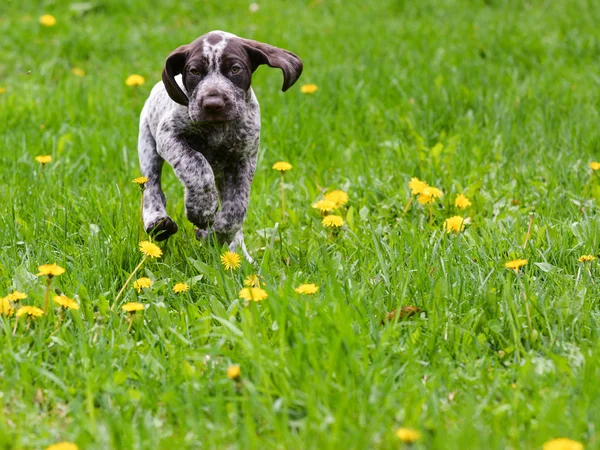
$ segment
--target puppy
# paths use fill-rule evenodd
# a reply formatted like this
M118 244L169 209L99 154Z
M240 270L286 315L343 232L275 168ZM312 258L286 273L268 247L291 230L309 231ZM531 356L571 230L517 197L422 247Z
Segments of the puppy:
M227 242L233 252L239 244L247 257L241 228L247 212L250 189L256 165L260 133L260 107L251 86L251 78L254 71L263 64L282 70L284 79L282 90L286 91L298 80L303 68L301 60L294 54L286 50L221 31L211 31L188 44L175 49L166 60L161 83L155 85L141 112L138 146L139 158L142 174L148 178L144 192L143 220L146 231L161 242L178 231L178 226L166 213L166 199L161 187L161 173L164 160L171 166L184 187L185 212L187 219L195 225L198 240L215 235L219 243Z

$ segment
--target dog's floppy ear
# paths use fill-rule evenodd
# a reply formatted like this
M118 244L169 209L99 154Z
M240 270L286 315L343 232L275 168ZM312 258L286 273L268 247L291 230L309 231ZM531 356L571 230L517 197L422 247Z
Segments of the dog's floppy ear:
M302 73L303 67L302 61L295 54L284 49L278 48L270 45L247 39L241 39L250 59L252 72L254 72L259 65L266 64L271 67L279 68L283 71L284 79L282 90L284 92L288 89L295 83Z
M168 94L171 98L173 100L181 105L188 106L189 100L187 96L176 82L175 76L182 73L188 57L189 49L189 45L183 45L173 51L166 60L164 69L162 73L162 79Z

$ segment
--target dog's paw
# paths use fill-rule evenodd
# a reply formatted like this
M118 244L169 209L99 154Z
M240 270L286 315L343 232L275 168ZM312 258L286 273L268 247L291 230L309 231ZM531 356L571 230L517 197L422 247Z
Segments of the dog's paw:
M216 214L212 229L216 235L218 242L222 244L227 243L231 243L241 228L242 224L240 221L233 220L233 217L227 215L222 211Z
M217 232L213 227L207 229L203 228L195 228L196 239L200 241L205 241L209 244L214 245L221 245L227 243L231 241L230 234L225 234Z
M197 228L195 229L196 239L200 241L207 240L211 235L211 230L209 229L201 229Z
M178 226L171 218L167 216L154 221L146 227L146 232L152 236L156 241L163 241L167 239L178 231Z
M185 214L187 219L196 227L200 229L205 229L213 222L216 211L218 207L218 194L215 188L198 192L192 191L190 188L185 190L184 198Z

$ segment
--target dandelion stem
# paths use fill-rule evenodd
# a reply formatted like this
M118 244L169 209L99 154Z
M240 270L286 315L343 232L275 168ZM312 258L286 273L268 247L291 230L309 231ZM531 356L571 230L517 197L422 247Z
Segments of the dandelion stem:
M15 321L15 323L12 334L14 336L16 333L19 318L17 317Z
M132 272L119 292L116 297L115 301L112 306L111 309L113 308L115 304L116 304L126 288L136 273L141 267L147 258L149 256L145 255L140 262Z
M595 287L596 284L591 273L590 266L587 262L585 265L586 265L587 272L590 278L590 280Z
M409 200L403 210L403 213L406 213L410 207L413 201L414 197L415 196L411 196Z
M52 277L50 276L48 276L46 282L45 304L44 308L44 312L47 312L49 306L50 290L51 285L52 281Z
M433 209L431 203L429 206L429 224L432 225L433 219Z
M140 236L142 236L144 232L143 212L144 208L144 199L143 190L142 192L141 202L140 211Z
M129 317L129 324L127 332L129 333L131 329L133 322L133 316Z
M530 333L533 329L533 327L531 315L530 311L528 298L526 293L524 284L518 271L516 271L517 278L519 282L520 287L522 291L525 304L526 311L528 322Z
M62 307L61 309L55 329L58 330L62 322L64 313L64 309Z
M281 196L282 216L282 222L285 222L285 215L284 196L284 173L282 170L281 175Z
M529 238L530 240L532 224L534 219L534 215L532 214L530 217L530 219L527 232L525 241L523 245L523 249L525 249L527 245Z

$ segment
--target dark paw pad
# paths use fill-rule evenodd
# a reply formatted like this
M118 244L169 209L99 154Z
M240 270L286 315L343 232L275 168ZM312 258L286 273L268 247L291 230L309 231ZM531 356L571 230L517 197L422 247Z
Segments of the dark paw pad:
M157 241L163 241L167 239L178 231L178 227L174 221L170 217L166 217L156 221L146 228L146 231Z

